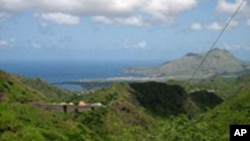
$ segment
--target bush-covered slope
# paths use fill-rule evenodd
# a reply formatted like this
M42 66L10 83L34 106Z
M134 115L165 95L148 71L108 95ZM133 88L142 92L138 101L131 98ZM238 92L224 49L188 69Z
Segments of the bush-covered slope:
M198 140L206 140L208 141L213 140L228 141L229 139L229 128L230 124L250 124L250 101L249 103L250 95L250 89L246 88L240 92L234 97L233 97L221 104L221 105L210 111L192 121L190 121L186 124L185 129L186 133L185 131L182 135L186 137L186 140L193 140L194 136ZM184 138L180 137L181 140L184 140Z
M61 113L55 113L46 111L34 106L38 103L45 103L49 101L43 94L36 90L22 83L14 77L0 70L0 141L29 141L33 140L38 141L45 141L56 140L60 141L77 140L81 141L84 140L89 140L92 138L90 133L93 132L84 125L81 125L74 121L65 114ZM93 137L93 141L94 140L99 138Z
M142 83L130 83L116 84L109 87L96 92L92 94L85 95L84 98L91 102L101 102L109 105L113 103L122 98L129 103L138 107L142 107L149 113L155 116L161 116L166 117L174 115L185 114L190 113L190 110L195 108L202 109L197 113L192 114L198 114L205 111L210 108L212 108L221 103L223 101L219 97L212 93L204 91L199 92L195 93L187 94L183 88L177 85L167 85L166 83L154 82L144 82Z
M213 93L204 91L193 92L187 95L181 87L174 85L167 85L163 83L149 82L143 83L121 84L116 84L95 93L86 96L86 99L90 101L97 101L105 103L108 107L102 115L102 127L107 129L105 133L110 135L110 139L115 140L127 139L130 140L139 140L142 138L146 140L166 140L204 141L219 140L223 141L229 140L229 124L250 124L250 109L249 105L250 93L248 77L250 75L244 75L232 81L231 79L221 79L217 86L221 91L220 82L225 87L232 86L230 97L225 98L225 102ZM192 114L196 115L191 119L189 118ZM222 83L230 83L227 86ZM181 103L182 106L177 107Z
M2 96L2 101L7 102L18 102L25 103L37 101L36 102L47 100L47 98L41 93L40 92L25 85L18 80L16 79L12 76L2 71L0 71L0 92Z
M54 102L67 101L69 97L73 97L76 93L66 90L61 89L48 83L40 78L36 78L32 79L33 78L28 78L21 76L14 76L24 84L30 87L39 91L45 95L48 98L52 101Z
M48 112L32 106L24 104L16 103L0 103L0 141L29 141L33 140L38 141L51 141L49 140L62 141L76 140L80 141L86 139L90 139L90 134L83 126L79 129L78 125L69 119L65 119L65 115L60 115L62 114Z
M229 136L229 124L250 124L250 107L249 103L250 95L249 75L242 76L232 82L229 80L231 86L236 85L232 89L234 93L222 103L222 101L218 96L211 92L203 91L199 91L188 93L174 82L170 85L165 83L154 82L134 83L117 83L105 88L76 97L69 97L70 101L78 102L82 100L90 103L101 102L104 106L91 111L70 113L64 113L50 112L36 107L34 103L41 102L50 102L42 92L43 88L49 93L53 93L54 90L49 88L45 85L36 90L22 83L16 78L4 72L0 72L0 140L6 141L21 140L19 141L34 140L42 141L49 140L67 141L70 140L78 141L86 140L95 141L110 140L119 141L123 140L128 141L144 140L147 141L151 140L160 141L164 140L175 141L195 141L228 140ZM210 79L207 83L203 82L204 88L210 88L205 85L210 83ZM221 79L219 84L225 80ZM21 93L25 90L25 94Z
M156 133L169 128L172 126L176 126L175 119L183 120L183 122L191 121L189 117L194 117L214 107L222 102L220 98L211 93L203 92L201 96L196 94L188 94L180 87L176 85L168 85L164 83L152 82L147 82L143 83L124 83L111 85L110 87L103 89L87 95L79 99L84 99L90 102L100 102L108 106L98 114L91 112L91 114L96 118L86 118L86 116L79 116L78 118L84 123L88 122L92 130L96 130L96 125L102 128L98 128L101 135L109 135L109 139L114 140L138 140L142 139L149 140L160 139L162 140L166 138ZM170 125L171 122L175 125ZM176 137L176 134L172 135Z

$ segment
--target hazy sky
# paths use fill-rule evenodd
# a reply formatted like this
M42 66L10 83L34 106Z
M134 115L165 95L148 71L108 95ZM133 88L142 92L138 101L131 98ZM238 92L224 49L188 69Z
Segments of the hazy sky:
M207 50L218 35L230 17L242 0L0 0L0 60L13 59L28 59L41 60L39 59L54 60L62 59L102 60L118 59L121 60L170 60L181 56L189 52L203 52ZM240 11L218 43L216 47L226 48L242 59L250 60L250 1L247 0Z

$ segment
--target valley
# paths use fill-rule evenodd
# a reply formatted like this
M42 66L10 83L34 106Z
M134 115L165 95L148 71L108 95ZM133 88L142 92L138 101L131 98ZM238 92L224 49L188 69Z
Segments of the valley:
M193 81L189 87L184 87L186 80L168 80L160 82L151 81L133 82L115 82L105 87L83 94L60 89L40 79L32 79L14 75L1 71L0 76L0 92L1 96L0 111L0 140L32 140L30 139L43 140L101 140L152 140L202 140L206 141L215 140L229 140L229 124L250 124L250 107L249 102L250 96L249 83L250 74L241 75L236 78L226 78L218 75L205 79ZM34 106L38 104L48 105L55 102L79 103L79 101L83 101L87 103L100 103L105 106L81 112L77 112L73 110L70 112L59 112L45 109L49 107L45 107Z
M244 0L84 0L0 0L0 141L230 141L249 141L250 129L250 29L250 1Z

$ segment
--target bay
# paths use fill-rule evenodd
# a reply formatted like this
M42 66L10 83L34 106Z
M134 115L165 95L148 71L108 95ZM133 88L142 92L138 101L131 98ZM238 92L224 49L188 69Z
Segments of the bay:
M0 61L0 69L8 72L9 73L22 75L31 78L35 78L39 77L50 83L55 83L69 81L76 81L84 79L100 79L114 77L126 77L127 75L123 73L123 70L130 67L141 67L156 66L160 63L157 61L146 60L134 61L131 60L127 61L118 61L114 60L110 61L89 61L85 60L69 61L34 61L30 60L26 61L13 60L9 61ZM79 86L74 86L64 85L60 87L72 90L78 90L82 88Z

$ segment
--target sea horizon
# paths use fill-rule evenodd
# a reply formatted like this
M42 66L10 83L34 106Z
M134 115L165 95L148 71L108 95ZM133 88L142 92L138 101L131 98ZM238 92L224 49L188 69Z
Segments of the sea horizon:
M141 60L137 61L105 60L95 60L87 61L83 60L83 61L78 60L56 61L34 60L36 61L28 60L10 60L8 61L0 61L0 69L9 73L24 76L30 78L40 78L50 83L55 83L69 81L76 81L84 79L103 79L115 77L127 77L131 76L124 73L123 71L128 68L133 67L147 67L158 66L162 63L159 61L148 61ZM83 88L79 86L67 85L55 85L61 88L72 90L80 90Z

